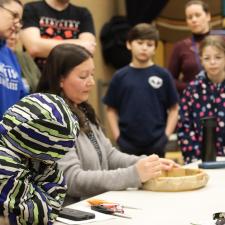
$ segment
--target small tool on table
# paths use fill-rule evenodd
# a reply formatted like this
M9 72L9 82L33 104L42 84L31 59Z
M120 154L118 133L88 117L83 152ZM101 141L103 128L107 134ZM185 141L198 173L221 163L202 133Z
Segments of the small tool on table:
M95 205L91 206L91 208L92 210L100 212L105 214L109 214L111 215L120 217L125 218L131 219L132 217L122 214L123 212L122 213L118 213L113 209L110 208L103 205Z
M116 203L109 201L99 199L91 198L92 199L88 199L87 202L92 206L106 204L115 204L119 205L124 208L131 209L141 209L136 207L124 205L122 204Z

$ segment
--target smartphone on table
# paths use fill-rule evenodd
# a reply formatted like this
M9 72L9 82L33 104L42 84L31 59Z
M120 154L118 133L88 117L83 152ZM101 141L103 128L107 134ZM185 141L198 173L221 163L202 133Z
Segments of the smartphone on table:
M71 220L78 221L84 220L93 219L95 218L95 214L90 212L87 212L75 209L67 208L63 208L59 213L59 217Z

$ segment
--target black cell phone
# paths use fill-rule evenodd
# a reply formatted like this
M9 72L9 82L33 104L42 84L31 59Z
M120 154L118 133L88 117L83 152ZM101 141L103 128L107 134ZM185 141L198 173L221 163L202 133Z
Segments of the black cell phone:
M68 219L76 221L86 220L95 218L95 214L93 213L83 211L69 208L63 208L59 213L59 217Z

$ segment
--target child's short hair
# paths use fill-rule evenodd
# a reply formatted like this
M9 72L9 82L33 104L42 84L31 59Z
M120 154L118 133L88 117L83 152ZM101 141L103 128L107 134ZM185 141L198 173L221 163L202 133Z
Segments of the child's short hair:
M153 40L155 41L157 47L157 43L159 39L159 33L157 29L153 25L146 23L140 23L131 28L127 35L127 41L130 42L131 42L138 39Z

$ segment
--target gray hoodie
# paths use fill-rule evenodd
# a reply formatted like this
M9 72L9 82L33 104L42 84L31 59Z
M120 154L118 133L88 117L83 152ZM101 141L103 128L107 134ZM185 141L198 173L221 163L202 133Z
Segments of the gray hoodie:
M76 144L77 149L69 152L61 159L57 162L64 173L68 187L66 204L73 203L75 198L79 198L83 199L95 195L108 191L119 190L123 190L130 187L134 187L136 188L141 187L141 181L134 165L140 158L136 156L123 153L113 147L109 139L107 139L101 129L92 124L91 128L100 147L102 154L102 164L101 166L97 152L92 143L82 131L79 135Z

